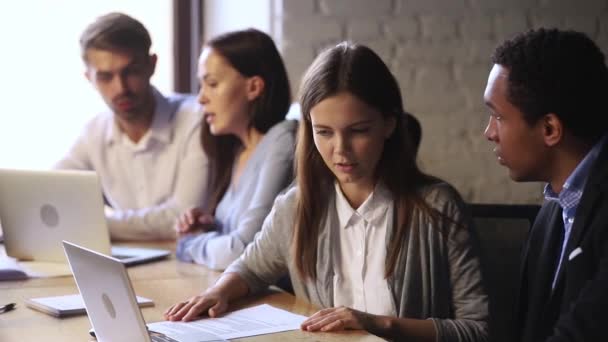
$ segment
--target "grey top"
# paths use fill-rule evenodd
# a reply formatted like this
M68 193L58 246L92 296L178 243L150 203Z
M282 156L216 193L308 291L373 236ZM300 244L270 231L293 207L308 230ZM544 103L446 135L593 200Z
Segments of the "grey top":
M266 133L247 162L236 187L232 183L218 204L215 214L216 230L198 235L181 238L177 245L176 255L180 260L202 264L210 268L223 270L232 262L239 257L261 228L264 220L270 211L276 196L293 180L293 163L297 122L293 120L286 120L275 125Z
M441 220L442 225L438 226L430 217L418 210L413 213L409 223L409 232L406 243L402 246L394 274L387 279L398 316L423 319L432 319L438 333L438 341L488 341L488 299L482 283L479 259L472 238L471 219L465 214L464 203L456 191L445 182L426 187L422 192L425 202L451 220ZM286 274L290 275L296 296L307 300L320 307L333 307L333 266L331 260L331 226L339 224L334 202L336 194L331 194L329 210L322 223L318 242L317 277L315 281L302 279L296 270L291 244L293 234L297 188L293 188L283 195L278 197L270 214L266 219L262 230L240 258L230 265L225 271L238 273L247 283L251 293L258 292ZM387 247L393 236L392 227L386 234Z

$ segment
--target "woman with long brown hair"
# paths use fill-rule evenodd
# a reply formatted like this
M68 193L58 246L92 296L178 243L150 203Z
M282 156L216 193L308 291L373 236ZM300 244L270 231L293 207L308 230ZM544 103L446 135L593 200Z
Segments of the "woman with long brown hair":
M202 146L209 159L210 171L209 183L210 199L206 206L189 210L180 216L176 226L179 236L176 253L179 260L199 263L214 269L224 269L242 253L260 229L276 197L293 179L293 161L297 121L285 120L291 101L287 72L276 47L269 35L254 29L226 33L209 41L201 54L199 62L199 75L201 86L199 101L203 106Z
M487 341L487 297L482 285L479 263L462 199L450 185L423 173L418 169L409 137L398 84L382 60L369 48L344 42L322 53L309 68L302 82L300 100L303 115L296 148L296 168L297 186L278 198L261 232L238 260L230 265L218 282L202 294L168 308L164 316L170 320L191 320L202 314L217 315L225 311L232 300L261 290L286 273L290 275L296 295L324 308L302 323L302 329L310 331L330 331L344 329L364 329L383 337L412 341Z

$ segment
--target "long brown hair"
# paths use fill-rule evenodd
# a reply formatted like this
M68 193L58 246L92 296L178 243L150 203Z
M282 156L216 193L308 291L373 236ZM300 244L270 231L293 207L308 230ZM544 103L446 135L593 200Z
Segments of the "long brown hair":
M385 265L385 277L391 276L394 271L400 249L406 239L406 228L413 209L418 207L435 216L417 192L420 186L433 182L435 179L421 172L416 163L415 155L407 129L401 94L396 80L377 54L365 46L344 42L321 53L309 68L303 78L300 90L300 101L303 121L299 128L296 152L296 173L298 188L298 194L293 245L296 267L303 278L316 279L317 246L322 220L328 210L330 194L333 189L334 176L325 164L314 145L310 109L321 101L342 92L348 92L379 111L385 118L392 117L396 118L396 126L392 135L385 141L384 148L376 169L378 180L383 182L391 192L395 202L396 214L393 236L388 248L388 253Z
M245 77L260 76L264 81L264 89L262 94L253 101L250 116L250 126L265 134L270 128L285 118L291 102L291 93L286 69L279 53L272 39L264 32L254 29L247 29L227 33L210 40L206 45L227 60L232 67ZM206 210L213 214L217 206L230 184L235 157L241 145L240 139L232 135L214 136L210 131L209 125L203 120L201 135L202 146L210 161L209 188L212 194Z

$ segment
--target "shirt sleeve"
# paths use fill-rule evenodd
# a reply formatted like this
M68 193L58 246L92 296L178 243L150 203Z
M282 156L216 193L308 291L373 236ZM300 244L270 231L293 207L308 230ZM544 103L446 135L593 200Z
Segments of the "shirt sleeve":
M293 135L285 133L272 144L274 148L270 151L265 151L267 157L256 178L247 180L256 183L255 189L250 204L245 211L241 213L236 227L227 230L231 232L223 235L218 232L209 232L178 244L178 248L186 249L179 251L185 261L193 261L213 269L222 270L241 255L249 243L253 240L255 235L261 228L264 220L270 211L277 195L288 185L292 178L294 141Z
M262 230L256 235L254 241L249 244L242 255L226 268L225 273L237 273L247 284L251 295L260 292L271 284L275 284L279 278L288 273L288 261L290 257L289 250L292 237L296 190L293 188L283 195L278 196L270 213L264 221Z
M180 213L192 207L204 205L207 197L208 160L200 144L200 123L197 123L194 129L190 130L185 140L184 147L178 162L175 191L166 201L154 206L138 209L114 210L111 214L107 214L106 218L112 239L119 240L158 240L175 239L175 232L173 228L176 219Z
M53 167L55 169L64 169L87 170L94 170L88 150L87 135L85 130L85 133L80 135L73 144L68 151Z
M454 319L432 319L438 333L438 341L462 341L479 342L488 340L488 298L483 286L479 256L477 249L478 244L472 229L472 221L464 204L455 190L451 190L452 194L445 204L442 211L446 223L449 228L447 238L448 257L454 315Z

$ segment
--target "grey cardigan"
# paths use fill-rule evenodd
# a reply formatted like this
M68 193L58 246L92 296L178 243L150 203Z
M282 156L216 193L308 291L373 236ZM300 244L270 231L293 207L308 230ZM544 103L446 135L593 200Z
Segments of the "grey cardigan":
M445 182L425 187L421 193L428 204L451 220L441 220L443 226L437 226L429 217L418 210L413 213L409 223L409 235L401 250L394 274L387 279L399 317L432 319L438 334L438 341L488 341L488 299L482 283L479 259L472 240L470 218L465 214L464 203L456 191ZM289 273L297 297L305 299L320 307L333 307L333 266L331 260L331 225L338 224L333 191L331 197L329 210L323 221L318 241L317 270L317 281L303 280L297 272L291 247L293 233L297 188L293 188L277 199L271 212L265 221L262 230L248 247L242 256L229 266L225 271L238 273L247 283L252 294L274 283L284 274ZM386 237L387 245L392 238L393 230L389 229Z

